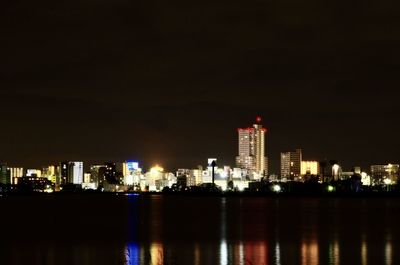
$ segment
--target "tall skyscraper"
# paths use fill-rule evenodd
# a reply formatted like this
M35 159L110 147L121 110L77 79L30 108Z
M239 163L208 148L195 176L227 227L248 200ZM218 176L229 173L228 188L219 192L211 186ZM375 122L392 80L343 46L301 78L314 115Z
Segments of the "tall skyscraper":
M61 167L60 174L61 180L61 184L82 184L83 180L83 162L62 162L60 166Z
M106 179L105 175L107 170L107 166L105 165L92 165L91 167L90 165L90 170L91 178L95 184L95 186L96 188L105 186L104 185L105 179Z
M267 175L268 173L268 161L265 155L265 135L267 131L261 124L261 118L257 116L257 123L252 126L254 127L246 128L238 128L238 145L239 153L236 159L236 163L237 167L248 170L254 172Z
M297 148L295 152L285 152L281 153L281 177L284 178L293 178L301 176L301 172L302 150Z
M63 185L67 184L68 174L69 176L69 162L61 162L60 165L60 169L59 173L60 175L58 179L59 179L59 184Z
M10 176L11 185L12 184L18 184L18 179L23 177L24 175L24 170L23 168L11 167L7 169Z
M7 164L4 164L0 163L0 184L10 184L10 179L7 169Z
M123 178L123 165L122 163L110 162L105 162L106 169L105 176L106 179L109 184L118 184L122 182Z
M82 184L83 182L83 162L70 162L70 176L69 178L71 182L69 183L78 184Z

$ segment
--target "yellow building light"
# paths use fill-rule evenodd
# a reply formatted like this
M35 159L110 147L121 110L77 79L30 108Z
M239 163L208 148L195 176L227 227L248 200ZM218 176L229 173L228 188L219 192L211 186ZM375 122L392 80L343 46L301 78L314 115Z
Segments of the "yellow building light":
M155 166L150 169L150 173L154 174L159 173L160 173L164 172L164 168L163 168L158 165Z

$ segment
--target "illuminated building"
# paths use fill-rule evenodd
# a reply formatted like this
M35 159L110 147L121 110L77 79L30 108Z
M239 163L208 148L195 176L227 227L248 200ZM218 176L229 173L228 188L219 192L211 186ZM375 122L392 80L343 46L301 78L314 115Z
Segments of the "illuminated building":
M217 168L215 176L215 184L220 187L223 191L227 190L228 186L228 183L231 179L231 171L230 167L226 166L222 167L224 168Z
M362 172L361 167L354 167L353 171L354 171L355 174L361 174Z
M281 153L281 159L280 163L281 167L281 178L288 178L290 176L291 168L290 157L290 153Z
M74 162L61 162L60 167L60 174L61 184L74 184L81 185L83 182L83 162L79 162L78 161Z
M234 179L238 179L240 180L246 176L246 173L247 171L240 168L233 168L232 177Z
M265 155L265 135L267 130L260 124L261 118L257 117L257 123L250 128L238 128L238 149L239 153L236 159L236 163L237 167L248 170L252 172L256 172L262 175L268 175L268 161Z
M243 191L248 188L249 188L249 181L247 180L232 180L234 189L239 191Z
M27 169L26 174L27 177L35 176L40 178L42 175L42 171L38 169Z
M83 182L86 183L92 183L91 174L89 173L84 173L84 177Z
M336 175L333 175L336 180L338 179L341 180L351 179L355 174L353 171L342 171L340 168L339 175L335 174Z
M301 175L317 175L320 173L319 166L319 162L317 161L301 161Z
M60 180L60 184L64 185L65 184L67 183L68 174L69 170L69 162L61 162L60 165L60 170L59 174L60 174L59 178Z
M1 164L0 162L0 184L10 184L10 179L7 168L7 164Z
M178 190L184 190L187 186L188 188L188 181L189 177L186 175L180 175L182 176L177 176L177 181L176 185Z
M58 180L58 183L57 182L57 173L58 169L57 166L52 165L45 168L43 168L42 173L42 177L44 177L51 181L53 183L58 184L60 184Z
M173 173L165 172L164 168L161 167L157 165L151 168L150 171L145 174L145 180L141 182L141 188L142 190L155 191L161 191L165 187L172 187L172 185L177 183L177 179Z
M82 185L82 188L88 190L93 190L97 189L96 183L94 181L92 177L91 173L84 173L84 177Z
M34 175L32 176L28 176L22 177L18 179L18 184L17 186L19 191L23 191L28 192L26 191L33 192L45 192L49 193L54 192L54 187L50 181L46 178L36 177L38 176Z
M110 182L112 181L116 181L117 179L117 172L116 163L114 162L107 162L105 163L106 169L105 174L106 180Z
M124 163L123 164L123 179L124 177L123 183L126 185L132 186L133 185L139 185L142 177L142 170L143 169L139 168L139 163L137 162L132 161L128 161Z
M202 173L202 183L212 183L212 176L210 171L208 170L204 170Z
M301 172L302 150L297 148L295 152L287 152L281 153L281 177L284 178L288 178L294 180L292 179L299 177L301 174Z
M367 173L363 172L361 172L361 179L362 185L366 186L370 186L371 184L371 178Z
M195 182L195 186L199 185L203 183L202 175L203 171L203 167L201 166L199 166L198 169L191 170L191 176L194 178Z
M83 180L83 162L70 162L69 183L76 184L82 184Z
M148 191L160 191L161 189L161 185L159 184L163 184L165 183L161 183L165 176L164 175L164 169L161 167L157 165L153 167L152 167L149 172L148 171L145 175L146 182L145 180L145 186L148 187Z
M208 159L208 163L207 170L202 171L202 183L212 183L212 173L213 167L212 169L212 164L214 161L217 165L217 159L215 158L210 158ZM214 168L215 180L218 180L220 177L223 170L217 166Z
M186 176L190 175L190 171L192 170L189 169L178 169L176 175L178 177L182 176Z
M194 175L195 174L192 174L193 171L189 169L178 169L178 170L176 174L178 186L179 186L180 182L182 182L183 178L185 179L185 186L191 187L192 186L196 186L196 179Z
M107 162L105 164L106 168L105 174L105 178L109 184L118 184L122 183L123 169L123 163Z
M339 164L334 164L332 167L332 176L335 181L336 181L342 178L343 172L342 173L342 169Z
M90 169L91 178L93 182L94 183L96 188L105 186L104 185L105 179L106 166L104 165L92 165L91 164Z
M390 182L390 184L396 184L398 181L399 172L399 168L400 166L397 164L390 164L386 165L372 165L371 168L371 176L375 184L385 184Z
M212 162L216 161L215 162L217 165L217 159L215 158L209 158L208 161L207 166L207 170L203 170L202 173L202 183L212 183ZM215 173L217 170L217 168L215 168Z
M123 163L123 176L126 176L131 175L135 172L139 170L139 164L138 162L130 161L125 161L127 162Z
M208 159L208 164L207 169L203 170L200 165L197 170L190 170L189 175L188 182L188 186L193 186L201 184L212 184L212 162L217 162L217 159L213 158ZM215 178L213 183L222 188L222 190L226 190L228 182L231 180L234 172L229 166L219 167L217 165L214 169ZM242 169L236 169L240 171ZM237 179L240 180L242 179Z
M10 178L11 184L18 184L18 179L24 176L24 169L22 168L11 167L13 168L8 168L8 173Z

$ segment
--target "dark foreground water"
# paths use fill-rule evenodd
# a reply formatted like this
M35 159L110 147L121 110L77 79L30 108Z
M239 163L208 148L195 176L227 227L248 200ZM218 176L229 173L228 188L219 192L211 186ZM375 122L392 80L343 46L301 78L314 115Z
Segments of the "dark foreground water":
M400 199L384 198L355 199L313 198L237 198L165 196L154 196L74 195L68 196L22 197L0 198L0 223L1 229L0 264L206 264L400 264Z

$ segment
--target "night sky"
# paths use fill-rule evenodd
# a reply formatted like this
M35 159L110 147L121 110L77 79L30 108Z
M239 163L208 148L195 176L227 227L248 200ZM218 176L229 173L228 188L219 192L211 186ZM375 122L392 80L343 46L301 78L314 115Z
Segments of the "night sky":
M237 127L246 127L254 122L256 115L261 115L268 130L267 150L273 172L279 172L279 152L302 147L305 159L338 159L347 170L356 165L367 166L373 163L400 162L399 114L400 56L400 26L399 5L387 0L364 1L270 0L243 1L71 0L60 1L2 0L0 6L0 111L1 115L0 146L0 161L27 167L38 167L64 160L82 160L88 163L136 159L148 166L157 162L171 170L205 165L207 157L218 157L221 164L233 165L237 150Z

